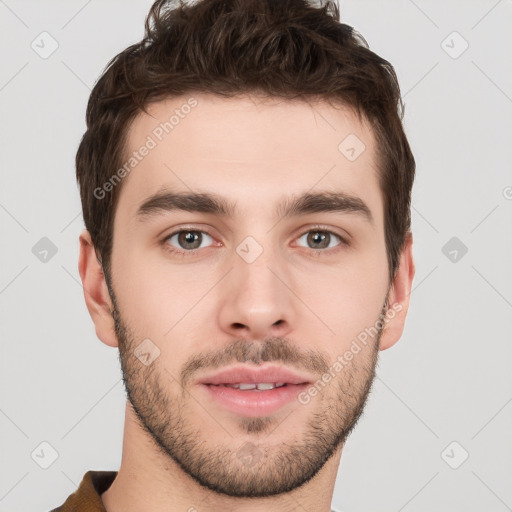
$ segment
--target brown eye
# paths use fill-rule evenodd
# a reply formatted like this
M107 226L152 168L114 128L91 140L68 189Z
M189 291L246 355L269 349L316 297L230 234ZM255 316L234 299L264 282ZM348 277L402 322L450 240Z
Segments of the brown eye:
M336 234L327 230L323 230L317 229L315 230L311 230L301 235L298 240L305 239L306 247L312 249L329 249L344 243L343 238ZM338 239L338 243L336 243L336 239ZM304 247L304 245L298 244L300 245Z
M307 237L307 243L314 248L328 248L330 240L330 234L316 231L314 232L310 232Z
M208 239L213 240L211 236L204 232L199 230L182 230L169 235L164 242L168 242L179 251L185 250L186 251L192 251L204 247L203 242L208 242Z

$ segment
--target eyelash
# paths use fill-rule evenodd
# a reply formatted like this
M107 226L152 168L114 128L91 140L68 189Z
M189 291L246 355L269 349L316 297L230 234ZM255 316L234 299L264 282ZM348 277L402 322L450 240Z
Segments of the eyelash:
M315 232L327 233L340 239L340 243L334 247L323 249L314 249L303 247L305 249L311 254L318 257L325 253L332 254L336 253L344 248L350 245L346 239L337 233L322 226L318 225L308 229L300 234L297 238L298 239L308 233ZM204 233L213 238L211 234L204 230L192 228L183 228L173 232L165 237L162 241L165 250L173 255L185 257L193 256L201 249L183 250L171 246L167 243L173 236L178 235L183 232L193 232Z

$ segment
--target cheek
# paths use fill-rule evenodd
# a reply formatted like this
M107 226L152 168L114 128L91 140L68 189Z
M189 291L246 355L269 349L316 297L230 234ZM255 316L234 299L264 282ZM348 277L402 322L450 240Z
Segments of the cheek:
M328 268L316 269L312 279L312 272L306 273L295 282L303 284L298 287L298 295L304 302L330 330L326 327L323 332L335 340L336 345L348 343L366 328L374 326L379 317L385 298L387 290L387 264L382 254L377 251L357 255L351 259L350 263L337 269ZM307 314L307 318L311 321L311 316ZM307 325L302 326L307 329Z
M130 284L126 291L126 314L132 323L136 323L138 330L147 333L148 337L154 336L158 339L162 339L170 330L169 337L176 330L180 322L187 314L201 295L197 295L198 289L189 287L175 279L165 279L161 277L157 280L150 277L143 274L130 279Z
M176 317L183 308L181 304L188 289L174 279L162 276L162 269L149 260L132 252L126 251L122 256L113 261L115 288L120 310L125 320L140 336L158 339L163 339L163 335L167 332L178 319Z

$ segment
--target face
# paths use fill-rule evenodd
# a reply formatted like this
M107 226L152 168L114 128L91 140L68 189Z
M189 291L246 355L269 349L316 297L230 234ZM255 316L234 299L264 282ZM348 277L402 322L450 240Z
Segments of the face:
M158 449L203 486L234 497L268 496L290 491L312 478L343 443L361 415L373 381L389 289L384 231L383 202L377 179L375 142L370 127L360 123L350 111L324 103L291 102L242 96L228 99L197 93L193 108L183 108L189 97L175 98L151 105L149 114L137 116L130 129L126 153L146 153L124 179L115 217L110 290L125 387L140 429L157 443ZM220 371L236 368L279 372L256 376L255 381L272 384L281 378L287 385L272 389L236 389L217 384L230 381L253 384L250 373L216 377ZM173 128L162 131L161 124L178 111ZM165 193L180 195L155 199ZM284 369L294 376L278 373ZM183 195L202 194L188 199Z

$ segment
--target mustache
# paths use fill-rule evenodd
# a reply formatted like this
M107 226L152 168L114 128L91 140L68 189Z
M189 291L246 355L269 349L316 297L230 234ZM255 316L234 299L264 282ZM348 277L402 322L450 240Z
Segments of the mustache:
M201 369L207 368L212 369L224 367L236 362L243 363L251 363L255 365L260 365L266 362L280 362L287 365L319 374L327 373L329 366L329 355L316 350L300 351L295 344L285 338L272 336L261 342L254 342L244 339L238 339L220 351L203 352L199 355L191 356L183 366L181 377L181 386L186 386L196 372Z

